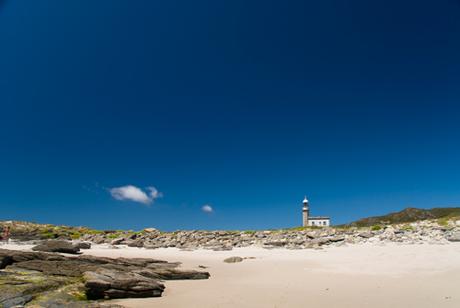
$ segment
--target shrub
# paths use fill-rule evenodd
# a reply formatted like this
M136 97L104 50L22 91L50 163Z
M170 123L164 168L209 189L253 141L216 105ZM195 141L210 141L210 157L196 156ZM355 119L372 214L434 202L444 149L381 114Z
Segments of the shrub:
M378 231L382 229L383 228L379 225L375 225L371 227L371 230L374 231Z
M75 240L80 238L82 235L82 234L76 231L77 232L75 232L70 235L71 239Z
M41 237L45 239L53 239L57 237L55 233L47 231L43 231L41 234Z

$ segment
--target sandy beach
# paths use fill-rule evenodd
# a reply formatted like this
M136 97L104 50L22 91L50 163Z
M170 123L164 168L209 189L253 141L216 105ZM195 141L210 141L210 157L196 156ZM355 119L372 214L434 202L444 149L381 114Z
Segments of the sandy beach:
M245 248L217 252L208 250L182 251L173 248L152 250L125 247L116 249L101 245L97 245L83 253L99 256L114 257L147 257L182 262L182 268L199 270L198 266L204 266L211 274L210 280L186 281L167 281L165 294L161 298L127 299L112 301L124 306L133 308L150 307L383 307L460 307L460 242L447 245L407 245L387 244L382 246L374 244L354 245L316 250L300 250ZM247 259L240 263L224 264L223 259L231 256L239 256ZM18 249L28 249L24 246L7 245L3 248Z
M173 248L151 250L140 248L121 247L117 249L104 245L94 245L92 249L83 251L87 254L109 257L137 257L162 259L172 262L177 261L182 262L182 268L201 270L203 265L212 277L207 280L179 281L166 281L166 290L161 298L127 299L110 301L129 308L154 307L358 307L460 307L460 243L453 243L446 245L400 245L392 243L383 245L373 244L353 245L316 250L310 249L298 250L251 248L238 248L231 251L212 251L206 250L184 251ZM242 263L224 263L223 260L232 256L246 257ZM2 248L28 250L32 246L18 245L3 245Z

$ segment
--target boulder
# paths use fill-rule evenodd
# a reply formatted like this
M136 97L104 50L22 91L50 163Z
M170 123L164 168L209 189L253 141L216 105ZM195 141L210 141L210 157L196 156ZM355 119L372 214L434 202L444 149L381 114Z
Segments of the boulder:
M282 247L286 245L288 243L285 241L268 241L270 242L266 242L265 245L270 246L278 247Z
M238 263L243 261L243 258L236 256L233 257L225 258L223 262L228 263Z
M135 298L144 297L157 297L161 296L165 288L165 286L154 279L143 276L136 273L104 269L100 269L94 272L86 272L83 277L85 282L86 294L89 299L109 299L135 297Z
M43 243L32 248L33 251L52 252L64 253L73 254L78 254L80 250L80 248L75 246L71 242L56 240L50 240Z
M449 241L452 242L460 242L460 232L455 232L451 234L447 237L448 242Z
M329 241L334 243L336 242L340 242L345 240L345 237L343 236L332 236L328 238Z
M371 238L374 236L372 232L360 232L362 233L358 233L358 236L366 239Z
M117 239L113 239L110 243L110 245L119 245L126 240L123 238L115 238Z
M137 240L126 241L126 242L129 247L133 247L142 248L144 245L144 241L141 239L135 239Z
M74 242L74 247L81 249L90 249L91 247L91 243L87 242L76 242L75 244Z

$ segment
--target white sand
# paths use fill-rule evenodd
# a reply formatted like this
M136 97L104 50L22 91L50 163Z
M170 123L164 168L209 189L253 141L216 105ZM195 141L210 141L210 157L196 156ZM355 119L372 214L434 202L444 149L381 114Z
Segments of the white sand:
M197 269L198 265L208 266L207 270L212 274L210 280L178 281L166 281L166 290L162 298L132 299L112 301L130 307L307 307L460 307L460 242L447 245L403 245L389 244L384 246L372 245L356 245L318 250L268 250L257 248L242 248L231 251L217 252L203 250L188 252L175 249L163 249L151 250L132 248L109 249L103 245L84 252L92 255L112 257L146 257L183 262L183 269ZM241 263L227 264L222 260L230 256L255 257L255 259L246 259ZM9 245L10 249L19 247Z

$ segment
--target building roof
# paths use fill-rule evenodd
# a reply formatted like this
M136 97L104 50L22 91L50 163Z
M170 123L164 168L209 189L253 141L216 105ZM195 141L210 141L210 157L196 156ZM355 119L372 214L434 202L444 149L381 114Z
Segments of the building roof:
M303 203L308 203L308 201L306 197L306 195L303 201Z

